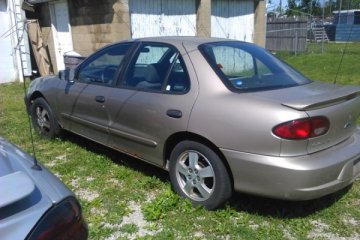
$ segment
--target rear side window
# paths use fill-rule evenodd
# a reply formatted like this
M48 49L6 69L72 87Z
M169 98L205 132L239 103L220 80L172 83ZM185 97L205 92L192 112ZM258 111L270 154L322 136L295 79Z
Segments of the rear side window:
M199 48L201 52L215 71L230 90L237 91L249 91L266 90L290 87L309 83L310 81L301 74L263 49L253 44L238 42L225 41L227 42L219 42L203 44Z
M166 92L179 93L187 92L189 90L190 84L190 80L185 68L185 65L182 59L179 55L174 55L174 59L170 60L172 61L172 67L170 72L166 83L165 90Z

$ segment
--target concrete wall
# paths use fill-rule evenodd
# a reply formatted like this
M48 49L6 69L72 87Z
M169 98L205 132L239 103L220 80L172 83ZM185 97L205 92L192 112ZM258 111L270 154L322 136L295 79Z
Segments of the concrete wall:
M80 0L76 1L68 1L69 7L70 22L73 40L73 46L75 51L85 56L110 43L130 38L130 26L129 13L128 0L105 0L101 1L95 0Z
M260 46L265 47L266 37L266 23L267 19L266 12L266 2L263 0L255 0L254 5L255 12L254 15L254 43L255 43Z
M88 55L107 44L131 38L130 14L129 9L129 0L82 0L72 1L68 0L70 23L74 50L84 56ZM36 12L32 18L38 18L41 27L44 40L48 45L51 59L55 68L54 71L57 72L53 37L51 29L51 24L50 13L48 3L36 4ZM197 36L202 37L207 37L211 36L211 0L194 0L196 4L196 22ZM254 22L254 42L265 47L266 12L265 1L261 0L254 0L255 15Z
M198 0L196 1L197 7L197 32L197 36L200 37L210 37L211 35L211 0Z
M68 1L71 27L74 50L85 56L110 43L131 38L131 32L129 6L129 0L79 0L75 1ZM211 37L211 0L194 0L196 3L196 8L197 12L196 21L197 36L202 37ZM263 0L254 0L255 15L254 20L254 42L259 45L265 47L266 25L266 2Z

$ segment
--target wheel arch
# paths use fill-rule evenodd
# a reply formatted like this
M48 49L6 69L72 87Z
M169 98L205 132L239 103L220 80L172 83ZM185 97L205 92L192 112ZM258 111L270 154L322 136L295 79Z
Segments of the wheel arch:
M164 145L163 158L163 165L166 169L167 163L167 162L170 158L170 155L175 146L180 142L186 140L195 141L203 144L210 148L217 154L224 164L231 180L232 185L232 189L233 187L234 181L232 172L230 167L225 157L218 147L212 142L206 138L202 136L195 133L189 132L178 132L173 134L166 140L166 141Z
M28 106L27 106L29 114L31 114L31 109L33 101L39 98L43 98L45 102L49 105L52 112L56 121L57 121L60 128L63 128L62 124L59 120L58 116L55 113L53 108L51 108L49 101L47 99L44 94L42 94L39 90L35 91L29 96L28 101Z
M29 98L29 103L31 106L31 102L35 100L36 98L43 97L41 98L45 99L46 102L48 102L44 95L39 91L34 91Z

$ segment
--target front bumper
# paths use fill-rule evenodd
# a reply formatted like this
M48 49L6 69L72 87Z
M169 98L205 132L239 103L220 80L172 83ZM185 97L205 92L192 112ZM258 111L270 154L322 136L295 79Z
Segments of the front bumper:
M356 133L351 137L345 141L335 146L319 152L302 156L290 157L281 157L267 156L222 149L221 150L228 162L234 179L234 189L237 191L250 193L274 198L294 200L305 200L314 199L337 191L351 184L356 178L360 176L360 128L358 127Z

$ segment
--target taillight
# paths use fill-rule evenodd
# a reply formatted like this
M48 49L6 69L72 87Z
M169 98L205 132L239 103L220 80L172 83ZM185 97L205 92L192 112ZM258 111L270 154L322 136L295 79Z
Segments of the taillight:
M273 128L273 133L277 136L281 138L295 140L301 140L315 137L323 135L328 131L330 125L329 120L325 117L314 117L294 120L280 124Z
M28 239L46 240L55 239L74 239L83 240L87 239L88 233L87 225L82 216L81 209L80 205L74 197L70 197L60 203L49 210L40 220L27 238Z

